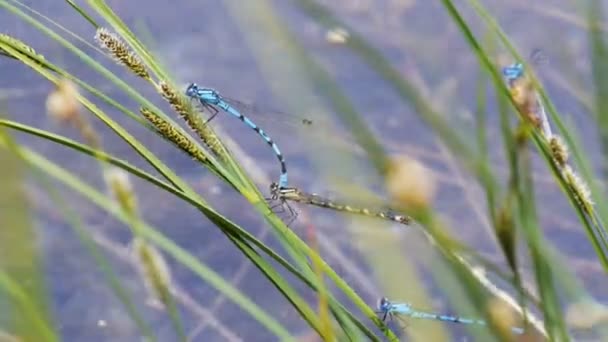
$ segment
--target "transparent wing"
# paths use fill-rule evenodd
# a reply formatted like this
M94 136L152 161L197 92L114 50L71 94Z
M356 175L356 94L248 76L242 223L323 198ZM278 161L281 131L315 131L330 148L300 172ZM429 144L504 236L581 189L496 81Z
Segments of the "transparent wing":
M305 141L313 141L322 142L325 146L338 149L344 151L357 152L357 146L353 141L352 137L347 132L339 132L339 126L332 120L313 115L307 116L269 109L221 95L223 99L243 115L247 117L264 130L273 136L279 136L275 139L279 144L283 139L277 138L282 135L291 137L295 132Z
M392 330L396 330L400 333L404 331L409 327L408 316L404 315L394 314L392 316L394 319L394 323L397 327L397 329Z
M533 64L538 66L539 65L545 64L548 62L548 58L543 49L539 48L534 48L531 52L529 57Z
M295 128L304 127L317 126L316 122L310 117L284 112L265 108L228 97L223 97L223 99L238 110L242 114L248 117L255 122L272 122L272 124L278 123L283 125L297 127Z

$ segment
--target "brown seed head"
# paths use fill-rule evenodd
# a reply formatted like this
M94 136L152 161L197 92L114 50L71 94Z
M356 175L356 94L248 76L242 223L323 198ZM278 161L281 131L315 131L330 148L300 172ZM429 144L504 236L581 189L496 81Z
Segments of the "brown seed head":
M567 146L561 138L560 136L555 135L550 138L550 147L553 158L557 164L561 167L565 167L567 163L569 155Z
M75 123L79 120L80 110L80 104L78 100L79 92L77 87L70 79L63 79L58 82L54 91L49 94L46 100L46 105L47 113L54 119L63 123Z

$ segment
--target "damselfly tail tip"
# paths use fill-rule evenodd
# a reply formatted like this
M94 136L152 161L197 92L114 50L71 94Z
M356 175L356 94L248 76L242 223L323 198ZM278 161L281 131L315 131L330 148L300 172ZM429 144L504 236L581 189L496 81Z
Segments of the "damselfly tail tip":
M520 334L524 332L522 328L515 327L516 323L516 316L512 308L508 305L502 300L497 298L494 298L488 302L489 307L488 311L491 319L495 324L502 334L506 335L510 332L514 332Z

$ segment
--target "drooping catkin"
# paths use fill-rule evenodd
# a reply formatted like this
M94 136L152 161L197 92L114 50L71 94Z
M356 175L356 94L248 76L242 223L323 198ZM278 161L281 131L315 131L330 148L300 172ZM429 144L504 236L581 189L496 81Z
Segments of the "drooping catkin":
M516 326L516 317L511 307L501 300L497 298L492 298L488 303L488 311L491 319L496 326L499 330L502 336L512 336L512 333L511 329Z
M155 299L166 307L170 302L170 290L171 276L169 268L161 253L156 249L142 237L138 219L138 211L137 198L127 172L114 167L105 170L104 174L104 178L110 193L117 204L130 218L130 224L134 237L131 244L131 253L136 263L137 269L149 293L150 297Z
M60 123L69 123L77 127L80 114L80 110L81 108L79 100L78 102L79 91L76 85L70 79L62 79L57 82L55 89L47 96L46 103L46 109L49 116L53 119Z
M138 55L131 50L117 35L102 27L99 27L96 32L95 39L101 47L105 48L120 64L122 64L128 68L138 76L148 80L152 80L144 64Z
M104 170L104 178L110 193L118 205L128 214L133 217L137 215L137 198L133 189L132 183L130 181L128 173L115 167Z
M170 306L171 296L171 273L169 267L161 253L152 245L140 237L135 237L132 242L131 251L137 266L137 269L142 279L150 297L158 301L165 307Z
M82 115L81 106L79 99L80 94L78 88L74 82L66 78L59 79L54 90L48 95L45 103L47 112L50 117L60 123L69 124L76 128L80 133L88 144L94 148L101 149L101 138L87 119Z
M399 156L391 160L386 178L386 187L391 197L406 208L414 210L422 210L427 208L432 204L436 191L436 182L431 170L427 169L423 164L416 160L406 156Z
M219 140L213 131L206 125L201 116L193 112L189 103L184 100L184 97L179 95L168 83L161 81L158 86L158 91L169 103L173 108L186 123L199 137L212 152L217 156L225 160L227 154Z
M165 137L171 141L182 150L187 153L193 158L198 161L205 163L207 159L204 152L200 149L198 147L191 138L182 133L181 131L159 116L153 113L152 111L145 107L141 107L140 112L150 123L154 125L159 132Z

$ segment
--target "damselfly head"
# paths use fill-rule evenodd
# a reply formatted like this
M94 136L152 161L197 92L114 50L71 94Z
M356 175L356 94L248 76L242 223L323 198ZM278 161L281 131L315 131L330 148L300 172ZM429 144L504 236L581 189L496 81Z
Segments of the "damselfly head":
M270 186L270 192L272 201L273 200L277 200L279 196L279 187L278 183L274 182L272 182Z
M503 77L504 75L507 80L507 81L511 82L523 76L524 72L524 67L522 63L518 62L510 65L502 69Z
M379 299L377 305L379 311L382 312L387 312L391 305L391 302L385 297L383 297Z
M506 79L510 83L519 79L524 75L524 66L522 62L518 62L502 68L503 75ZM549 60L542 48L536 48L532 50L529 56L529 60L531 65L539 65L544 64Z
M195 83L190 83L187 88L185 93L187 97L192 97L196 96L197 93L199 88L197 84Z

